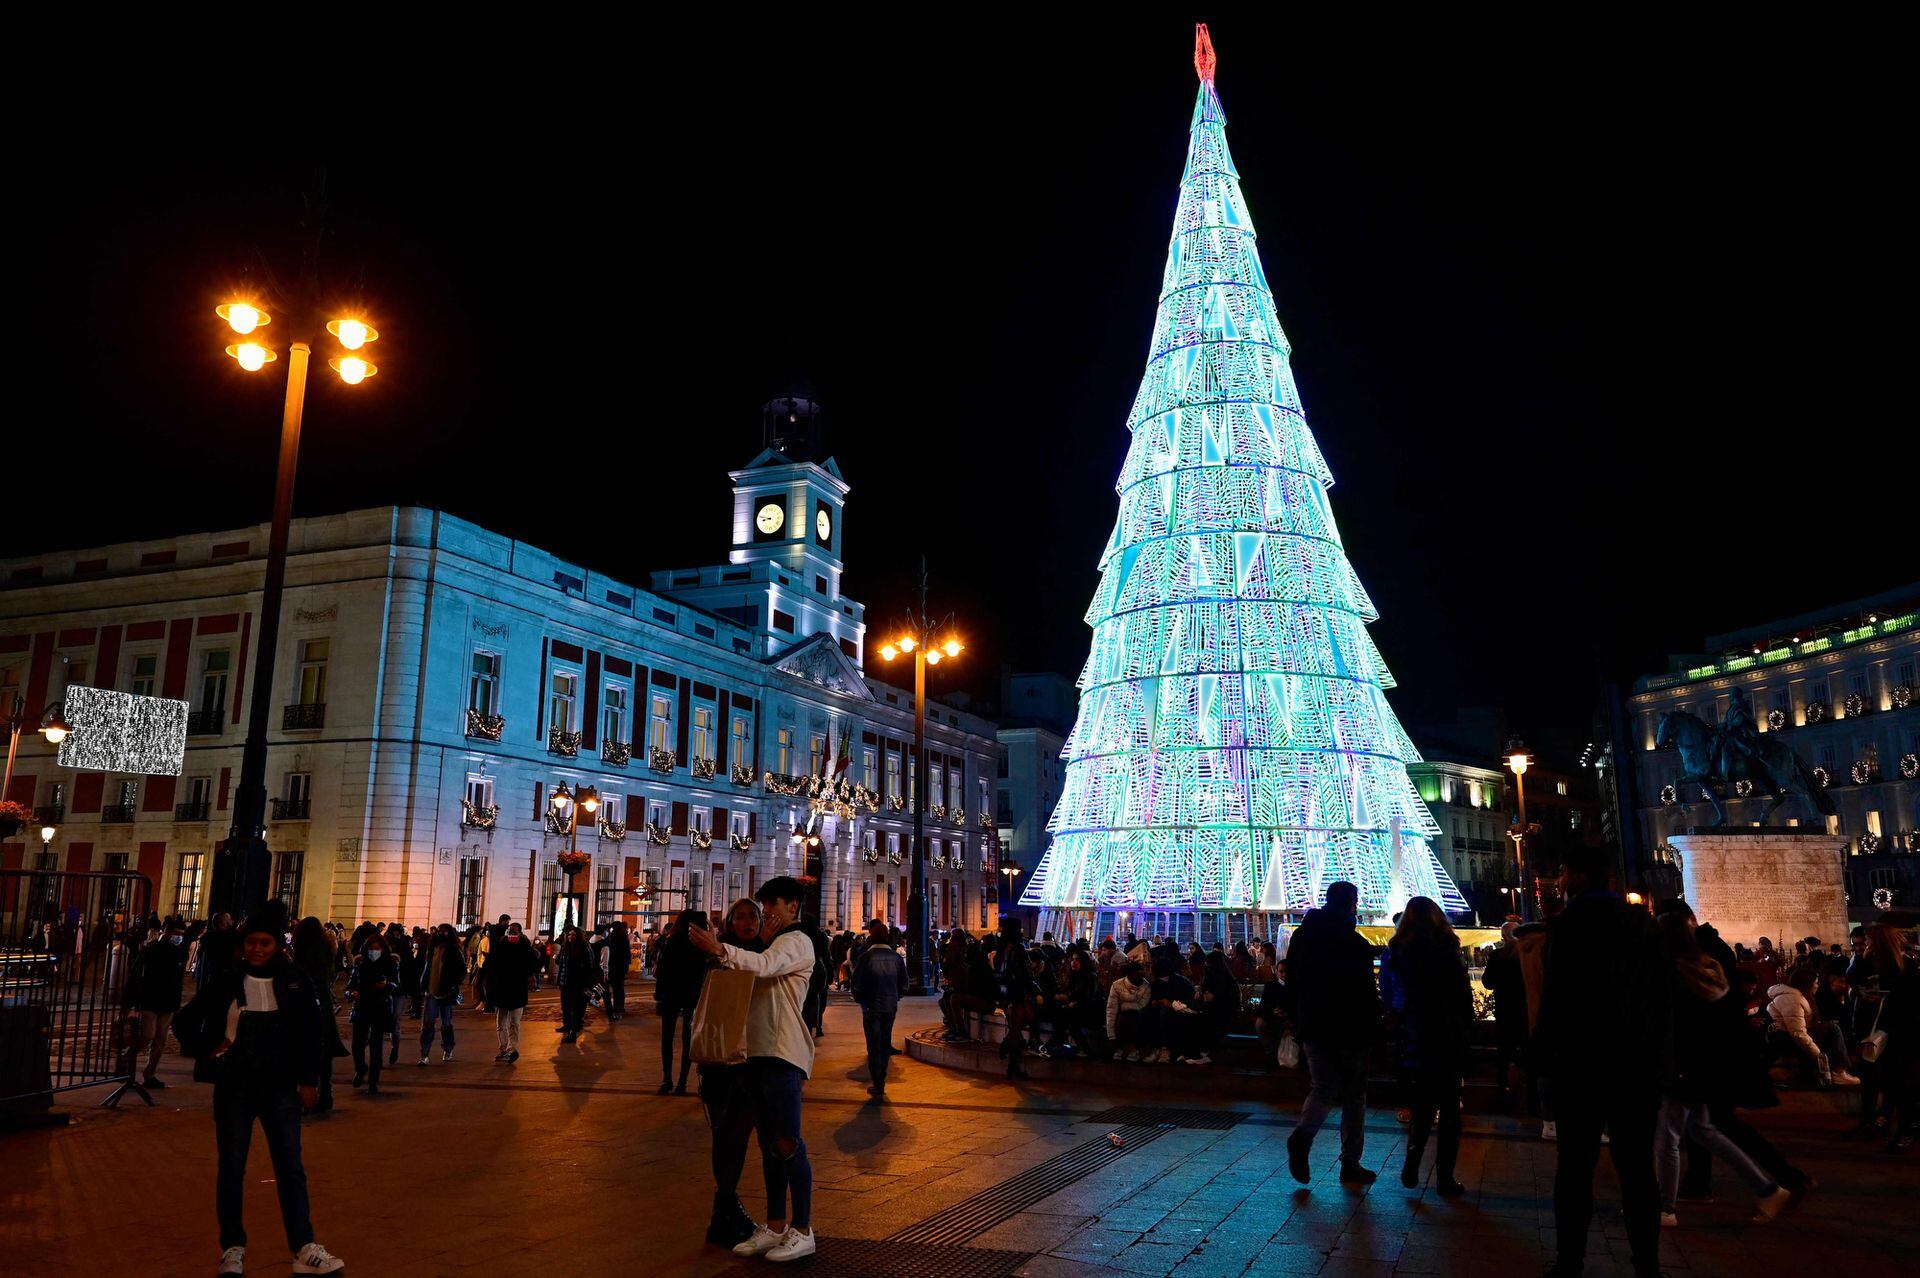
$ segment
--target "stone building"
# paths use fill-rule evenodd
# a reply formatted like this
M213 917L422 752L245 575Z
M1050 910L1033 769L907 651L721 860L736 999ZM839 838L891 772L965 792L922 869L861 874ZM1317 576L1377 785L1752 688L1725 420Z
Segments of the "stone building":
M556 855L575 840L593 864L573 882L572 908L586 921L629 910L629 921L689 905L719 909L773 875L819 870L822 921L842 925L878 915L904 924L912 824L912 695L863 671L864 609L841 595L840 518L848 488L832 460L778 436L734 478L733 540L725 566L658 573L649 591L437 510L388 506L293 522L267 774L275 892L300 913L347 921L470 922L504 915L547 922L569 901ZM25 833L0 846L5 868L135 869L149 878L159 911L204 914L212 854L225 833L242 748L267 529L254 527L0 560L0 696L22 695L32 715L75 682L188 700L187 764L178 778L68 772L31 733L23 738L8 794L57 826L50 846ZM930 918L936 927L997 923L991 825L1000 751L992 722L930 700L927 839ZM570 825L551 801L559 785L596 788L601 806Z

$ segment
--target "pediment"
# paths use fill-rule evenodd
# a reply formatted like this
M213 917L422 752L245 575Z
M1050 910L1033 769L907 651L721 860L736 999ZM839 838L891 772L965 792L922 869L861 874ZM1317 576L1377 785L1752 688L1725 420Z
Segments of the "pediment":
M858 665L842 650L832 636L824 633L812 637L785 653L769 660L773 668L785 674L858 699L871 700L873 696Z

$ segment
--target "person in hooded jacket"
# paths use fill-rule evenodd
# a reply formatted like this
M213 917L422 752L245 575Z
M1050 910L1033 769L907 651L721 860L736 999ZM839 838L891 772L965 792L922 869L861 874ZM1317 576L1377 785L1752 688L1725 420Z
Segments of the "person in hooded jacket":
M1434 1186L1441 1196L1455 1196L1465 1191L1454 1175L1461 1133L1460 1101L1468 1060L1473 1012L1471 991L1457 936L1436 901L1418 895L1408 901L1382 967L1383 986L1389 976L1401 992L1402 1062L1411 1090L1411 1122L1401 1184L1410 1189L1418 1186L1421 1160L1438 1112L1439 1138L1435 1159Z
M169 922L161 940L143 946L133 962L131 977L124 990L127 1003L138 1015L141 1045L148 1050L143 1082L150 1089L165 1088L156 1073L173 1019L181 1007L187 965L183 925L176 919Z
M346 997L352 1004L352 1050L355 1068L352 1086L359 1087L365 1082L368 1096L378 1095L382 1060L382 1039L396 1027L394 994L399 982L398 960L386 948L385 938L376 933L370 937L349 975Z
M495 1012L498 1050L495 1061L510 1064L517 1062L519 1037L537 960L532 945L518 922L509 922L503 926L499 939L488 943L485 949L485 967L482 974L486 1002Z
M688 1074L691 1068L691 1021L705 981L708 959L689 941L690 929L705 927L705 911L689 910L681 913L661 940L656 960L654 997L661 1024L662 1081L658 1094L685 1094ZM679 1024L681 1061L677 1084L673 1072L673 1039L676 1020Z
M1026 1030L1032 1019L1032 1010L1037 988L1022 934L1022 924L1017 916L1007 915L1000 920L999 946L992 957L999 998L1008 1027L999 1051L1008 1060L1007 1075L1008 1079L1025 1080L1030 1077L1020 1063L1025 1046Z
M1336 1103L1341 1107L1341 1182L1365 1186L1377 1178L1363 1163L1367 1053L1378 1035L1382 1014L1380 992L1374 976L1372 947L1357 931L1358 888L1350 882L1337 881L1327 887L1324 908L1309 911L1291 937L1287 953L1288 991L1294 1006L1294 1031L1306 1057L1312 1083L1295 1130L1287 1142L1290 1172L1303 1185L1311 1179L1309 1153L1315 1135Z
M218 1145L216 1204L222 1251L218 1274L243 1274L247 1239L243 1221L243 1197L248 1156L256 1121L265 1132L287 1242L294 1255L294 1275L332 1274L344 1269L344 1262L315 1241L300 1145L300 1112L317 1104L319 1068L326 1048L317 993L305 972L288 960L284 950L285 910L276 901L254 909L236 934L235 964L214 974L175 1018L174 1030L184 1053L195 1060L194 1079L214 1084L213 1113Z
M562 931L556 959L556 975L560 998L562 1017L559 1029L564 1044L573 1044L583 1030L590 993L600 980L600 969L579 927L570 924Z

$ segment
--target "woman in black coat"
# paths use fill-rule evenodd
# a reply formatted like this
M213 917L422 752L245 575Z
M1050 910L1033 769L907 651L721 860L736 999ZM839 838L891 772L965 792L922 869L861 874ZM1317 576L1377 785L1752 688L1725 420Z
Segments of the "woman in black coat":
M1457 936L1437 903L1424 896L1409 899L1385 958L1392 984L1401 991L1402 1065L1412 1092L1412 1113L1402 1183L1407 1188L1418 1187L1421 1160L1438 1112L1439 1133L1434 1175L1436 1192L1449 1197L1465 1191L1454 1175L1461 1132L1461 1093L1467 1066L1473 1012L1471 990Z
M299 1274L333 1274L345 1266L314 1240L300 1141L300 1114L318 1103L318 1077L326 1049L317 992L311 979L284 953L285 911L276 901L254 910L239 931L238 961L231 969L212 975L175 1019L173 1029L184 1053L195 1060L194 1079L214 1084L213 1110L218 1146L216 1205L223 1251L219 1273L243 1273L247 1238L243 1223L243 1196L247 1161L256 1121L265 1133L287 1241Z
M661 1019L661 1050L663 1078L658 1094L685 1094L690 1070L691 1019L705 982L707 958L687 940L687 928L705 925L704 911L686 910L678 917L660 943L655 965L655 1003ZM676 1019L680 1026L681 1060L677 1086L673 1074L673 1035Z
M599 983L600 971L591 949L577 926L568 925L562 933L556 959L556 978L560 996L562 1017L560 1029L563 1043L572 1045L584 1028L584 1019L591 990Z
M371 936L349 974L346 996L353 1006L350 1016L352 1024L352 1051L355 1067L352 1085L357 1088L365 1082L368 1096L378 1095L382 1058L382 1039L396 1029L395 996L398 990L399 970L397 958L387 950L385 939L377 933Z

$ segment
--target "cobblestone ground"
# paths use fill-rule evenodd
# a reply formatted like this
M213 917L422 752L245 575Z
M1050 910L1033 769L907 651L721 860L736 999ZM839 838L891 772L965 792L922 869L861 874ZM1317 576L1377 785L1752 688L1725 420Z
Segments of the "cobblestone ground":
M1471 1192L1455 1202L1398 1185L1403 1132L1389 1111L1371 1113L1365 1159L1382 1177L1364 1194L1334 1184L1332 1132L1318 1142L1314 1183L1300 1188L1284 1169L1293 1106L1234 1102L1223 1128L1147 1128L1115 1150L1107 1133L1142 1116L1095 1117L1125 1103L1212 1109L1202 1069L1186 1094L1105 1093L1062 1085L1020 1086L895 1058L891 1104L869 1103L857 1010L836 1002L808 1096L806 1134L816 1172L815 1220L824 1251L806 1267L816 1273L1066 1275L1528 1274L1550 1259L1552 1147L1511 1119L1470 1121L1459 1174ZM462 1012L456 1061L420 1069L411 1037L376 1099L342 1088L338 1111L307 1123L304 1136L317 1234L360 1275L566 1272L710 1275L753 1268L701 1242L710 1199L705 1124L696 1098L659 1096L658 1022L646 1015L590 1030L577 1047L561 1047L548 1019L533 1020L517 1067L494 1066L491 1018ZM216 1259L210 1090L191 1083L185 1063L169 1058L159 1108L90 1109L102 1092L70 1096L68 1127L0 1134L0 1274L210 1274ZM1799 1214L1762 1229L1749 1225L1746 1191L1723 1172L1716 1204L1689 1208L1663 1241L1663 1264L1675 1274L1813 1273L1851 1276L1916 1272L1920 1164L1841 1140L1838 1117L1771 1115L1763 1123L1785 1151L1820 1178L1821 1190ZM264 1144L257 1139L248 1178L249 1273L288 1272ZM1616 1202L1604 1164L1589 1273L1627 1272ZM935 1019L930 1006L903 1008L900 1035ZM744 1186L750 1210L762 1205L756 1159ZM1077 1178L1053 1180L1058 1162L1075 1162Z

